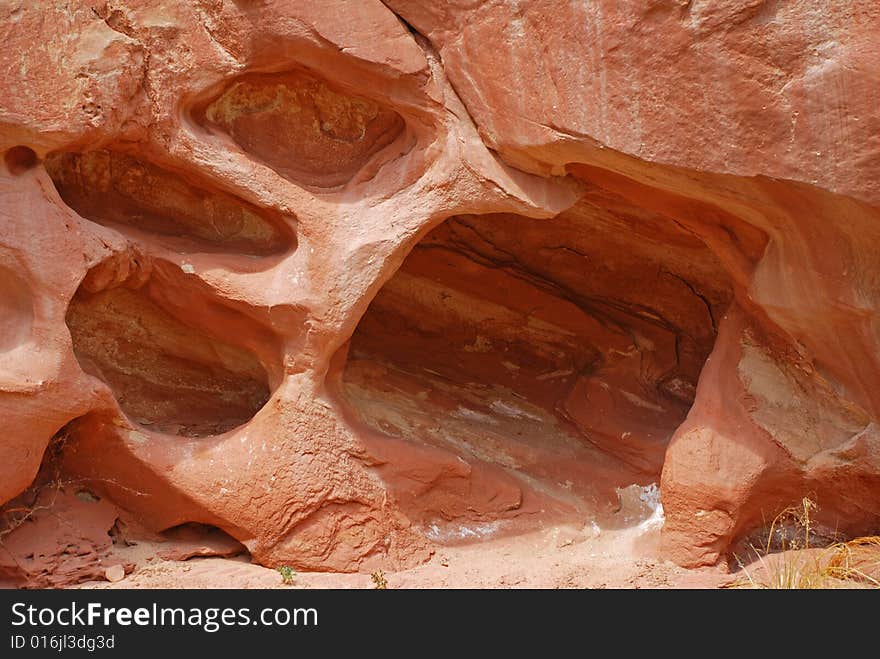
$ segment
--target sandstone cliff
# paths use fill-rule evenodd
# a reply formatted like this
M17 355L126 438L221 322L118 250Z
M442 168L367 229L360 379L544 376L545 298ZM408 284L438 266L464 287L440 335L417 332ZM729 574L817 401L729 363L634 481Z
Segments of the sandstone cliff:
M222 528L263 564L343 571L416 564L439 542L517 531L553 520L611 519L619 487L659 482L665 516L663 552L684 566L715 564L784 506L809 492L821 503L819 522L844 534L876 530L880 520L880 108L880 6L869 0L812 3L771 0L389 1L200 0L190 3L131 0L78 0L67 4L9 1L0 8L0 153L0 419L0 503L25 500L41 466L64 483L110 500L156 533L191 522Z

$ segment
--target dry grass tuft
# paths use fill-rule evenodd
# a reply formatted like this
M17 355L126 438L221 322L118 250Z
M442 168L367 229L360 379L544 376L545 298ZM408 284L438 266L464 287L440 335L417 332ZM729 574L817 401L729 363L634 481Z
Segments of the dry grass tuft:
M757 558L758 567L750 571L737 556L736 559L745 576L728 586L734 588L785 589L880 588L880 536L859 537L845 542L835 542L821 549L810 546L813 533L811 514L818 509L817 503L805 496L799 505L787 508L778 514L771 523L766 543L761 551L751 546ZM780 551L772 552L774 543L781 543Z

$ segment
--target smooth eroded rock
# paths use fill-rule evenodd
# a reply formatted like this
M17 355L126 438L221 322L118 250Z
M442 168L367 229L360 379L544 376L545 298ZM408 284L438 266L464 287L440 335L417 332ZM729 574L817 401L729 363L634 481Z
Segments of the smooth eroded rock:
M14 524L16 501L39 502L48 481L76 480L100 501L58 499L83 528L55 529L51 515L3 536L13 555L0 558L2 577L18 584L59 585L92 577L107 548L113 511L121 509L152 532L198 528L245 547L256 563L304 570L391 571L424 562L437 545L487 540L557 523L580 529L588 519L604 530L663 521L661 551L685 566L717 564L763 533L776 513L807 495L817 497L816 527L845 535L878 531L880 472L880 212L877 3L706 2L415 2L408 0L172 3L25 3L0 9L4 50L0 90L0 411L6 430L0 442L0 524ZM624 505L659 482L662 506ZM62 543L69 541L95 560L65 563ZM48 559L21 563L33 545ZM196 538L182 552L214 551Z

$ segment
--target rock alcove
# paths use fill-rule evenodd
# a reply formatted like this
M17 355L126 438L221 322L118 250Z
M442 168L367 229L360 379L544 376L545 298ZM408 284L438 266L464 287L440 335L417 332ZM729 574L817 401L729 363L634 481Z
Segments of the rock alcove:
M732 298L731 284L719 262L700 240L668 218L632 206L621 199L588 197L553 219L533 219L511 214L456 216L439 225L418 242L397 273L381 288L353 335L341 380L341 393L356 422L384 435L448 450L465 458L501 467L528 488L536 488L580 514L615 510L616 488L658 480L667 443L693 403L698 377L716 339L717 323Z

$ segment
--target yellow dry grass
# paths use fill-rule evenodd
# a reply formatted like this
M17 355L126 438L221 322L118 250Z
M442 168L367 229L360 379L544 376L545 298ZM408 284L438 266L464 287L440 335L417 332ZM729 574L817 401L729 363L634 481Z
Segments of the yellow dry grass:
M809 546L812 533L811 513L819 508L809 497L804 497L799 506L786 508L771 523L766 546L760 551L752 547L757 557L757 565L750 569L737 558L744 576L731 584L731 588L789 589L880 588L880 536L859 537L845 542L837 542L820 549ZM772 538L779 527L785 522L797 524L803 534L803 544L796 539L783 544L781 551L771 553Z

